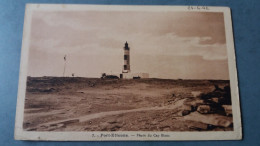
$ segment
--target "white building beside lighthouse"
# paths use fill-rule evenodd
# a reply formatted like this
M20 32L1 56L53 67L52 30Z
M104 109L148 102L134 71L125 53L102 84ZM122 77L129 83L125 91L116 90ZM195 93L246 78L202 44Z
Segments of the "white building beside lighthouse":
M124 62L122 72L120 75L120 78L126 79L141 78L149 78L149 74L147 73L135 73L131 72L130 67L130 48L127 42L126 41L124 48L123 47L124 51L124 56L123 58Z

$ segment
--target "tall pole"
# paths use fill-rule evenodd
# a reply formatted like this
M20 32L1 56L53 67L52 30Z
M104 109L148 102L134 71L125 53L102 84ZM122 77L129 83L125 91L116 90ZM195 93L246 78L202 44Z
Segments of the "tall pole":
M65 63L64 64L63 77L65 76L66 64L66 54L64 57L64 61Z

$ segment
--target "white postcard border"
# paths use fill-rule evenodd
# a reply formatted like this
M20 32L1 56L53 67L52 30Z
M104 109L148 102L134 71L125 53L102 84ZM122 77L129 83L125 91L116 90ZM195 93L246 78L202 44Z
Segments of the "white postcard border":
M125 6L109 5L73 5L55 4L57 5L49 4L27 4L25 13L23 37L22 45L20 70L16 115L15 132L15 140L33 140L68 141L131 141L135 140L146 141L159 141L163 140L167 141L178 140L237 140L242 139L241 117L240 112L239 93L238 89L237 72L236 66L234 44L230 9L227 7L206 7L202 7L192 6L196 9L188 9L189 6L132 6L123 5ZM117 11L176 11L211 12L223 12L224 16L226 37L226 42L228 53L228 61L230 81L231 88L234 131L230 131L222 132L218 131L200 132L168 132L140 131L100 132L46 132L24 131L23 126L24 106L26 86L28 62L30 37L31 21L33 11L81 11L86 10L106 11L110 10ZM138 137L137 134L145 134L147 137ZM106 134L106 137L101 136ZM128 134L128 137L123 136ZM162 137L163 135L167 137Z

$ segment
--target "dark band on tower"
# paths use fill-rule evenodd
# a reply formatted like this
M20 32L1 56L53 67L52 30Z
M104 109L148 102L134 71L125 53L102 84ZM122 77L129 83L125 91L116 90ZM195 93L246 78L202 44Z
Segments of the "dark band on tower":
M127 42L125 43L124 52L124 60L123 73L127 73L130 72L130 47L129 47Z

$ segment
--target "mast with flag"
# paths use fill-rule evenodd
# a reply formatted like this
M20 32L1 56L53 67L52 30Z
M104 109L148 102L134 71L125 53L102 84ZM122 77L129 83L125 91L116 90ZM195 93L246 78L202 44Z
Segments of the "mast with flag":
M65 76L66 64L66 54L64 57L64 64L63 77Z

